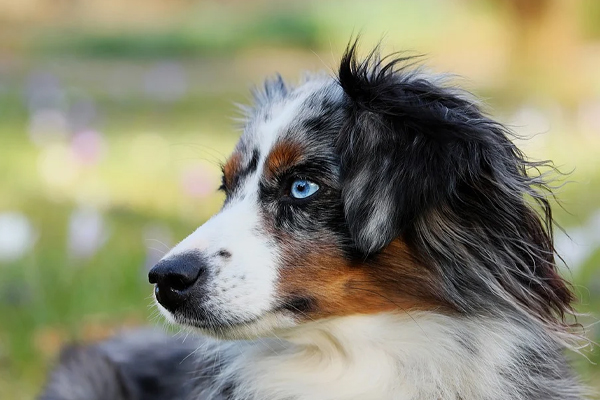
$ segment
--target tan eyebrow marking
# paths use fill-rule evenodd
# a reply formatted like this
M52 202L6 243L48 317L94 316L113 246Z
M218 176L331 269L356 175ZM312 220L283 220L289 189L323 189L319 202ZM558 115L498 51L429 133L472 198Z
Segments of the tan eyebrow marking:
M223 170L224 182L225 186L230 189L233 184L235 175L241 169L241 165L242 155L238 152L234 152L228 159L224 165L222 169Z
M298 163L304 159L304 153L303 148L299 143L287 140L281 140L276 143L266 159L264 169L264 173L267 178L270 178L284 171L288 168Z

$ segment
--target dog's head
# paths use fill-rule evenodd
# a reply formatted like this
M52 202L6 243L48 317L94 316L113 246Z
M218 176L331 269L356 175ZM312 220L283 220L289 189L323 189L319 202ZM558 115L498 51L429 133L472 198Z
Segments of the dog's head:
M175 247L149 272L159 304L171 320L223 337L250 337L287 329L307 321L352 314L368 314L418 309L452 313L489 313L511 311L553 323L569 308L571 293L556 272L551 236L551 217L548 203L537 187L545 188L539 176L528 177L529 163L507 137L504 127L484 116L476 105L459 91L441 85L417 71L408 71L402 59L381 62L373 53L362 62L356 61L356 45L351 45L344 56L337 77L314 76L292 89L279 78L268 82L255 98L239 143L223 167L223 186L226 197L222 210ZM531 203L537 203L543 213L536 212Z

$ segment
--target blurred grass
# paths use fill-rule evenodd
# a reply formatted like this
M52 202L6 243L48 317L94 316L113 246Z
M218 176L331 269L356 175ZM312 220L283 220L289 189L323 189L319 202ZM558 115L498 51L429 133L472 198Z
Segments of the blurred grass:
M296 46L308 48L317 46L319 37L317 27L313 20L302 15L296 16L290 14L288 9L283 12L270 12L265 15L256 16L256 20L224 21L217 19L196 22L193 27L171 27L161 30L152 29L140 32L110 32L104 33L90 32L82 33L78 30L69 29L37 41L31 52L45 54L74 54L85 57L96 57L155 58L174 57L211 56L227 54L258 42L268 45L282 44L288 46ZM236 30L229 29L232 23L236 24Z
M70 258L67 251L67 224L71 211L79 204L76 197L80 192L48 193L56 190L36 181L35 165L37 156L28 142L0 130L4 145L11 149L8 157L1 157L0 170L10 171L11 179L3 183L1 194L0 209L17 209L27 215L37 230L38 239L34 251L22 259L2 265L2 278L0 286L0 315L4 315L0 331L0 398L7 399L29 398L39 389L44 369L39 367L56 355L59 345L66 340L90 340L107 335L115 328L135 324L143 324L148 320L151 290L146 281L144 265L147 245L154 246L165 252L165 248L159 243L144 242L143 232L149 223L166 224L175 238L182 238L218 209L218 195L213 196L214 201L184 202L176 184L179 180L176 176L153 174L145 176L129 166L123 165L130 142L114 133L108 136L112 155L98 173L110 182L109 188L117 194L103 213L110 236L99 252L86 260ZM220 139L216 147L226 151L232 146L233 137ZM162 151L169 152L169 143L165 141ZM204 142L215 142L213 136ZM181 134L178 139L185 140Z
M149 247L166 250L166 245L148 240L148 228L157 226L170 232L173 241L180 240L218 210L221 197L216 193L198 197L185 191L184 176L199 167L210 178L234 146L238 133L232 128L233 102L247 103L249 83L278 70L295 81L304 69L332 69L350 35L361 31L366 49L386 33L387 48L414 50L432 55L428 62L437 70L453 70L470 78L465 84L490 103L490 108L504 122L512 123L513 114L532 107L550 115L549 126L535 130L541 135L521 144L534 159L552 158L563 171L575 170L558 194L565 208L555 207L557 221L569 230L584 225L600 207L600 136L578 122L579 102L600 100L597 44L578 47L581 61L574 74L569 60L556 60L551 52L535 62L546 63L535 73L509 63L511 35L502 27L507 13L494 1L468 3L427 0L422 2L388 1L373 3L357 1L308 2L283 5L270 2L220 4L205 2L148 22L130 25L99 22L89 16L52 24L31 24L3 57L1 50L9 35L0 38L0 211L18 211L28 217L38 237L32 250L23 257L0 265L0 399L28 399L37 393L47 369L62 343L72 340L95 340L126 326L153 323L149 285L144 281ZM99 162L88 165L71 160L72 134L36 146L30 139L33 112L27 101L27 86L39 75L55 78L64 97L57 110L68 115L75 102L92 102L95 112L85 128L100 132L104 150ZM76 258L68 251L68 226L74 210L83 206L96 208L104 219L108 239L90 258ZM600 311L600 249L571 273L583 301L578 309L596 316L583 323L594 322ZM182 75L184 90L173 98L157 98L153 85L165 69ZM578 15L587 38L598 38L597 26L590 22L597 13L595 1L586 0ZM590 383L600 382L600 368L576 357L579 369ZM598 326L591 328L588 336L600 340ZM600 364L598 351L589 357Z

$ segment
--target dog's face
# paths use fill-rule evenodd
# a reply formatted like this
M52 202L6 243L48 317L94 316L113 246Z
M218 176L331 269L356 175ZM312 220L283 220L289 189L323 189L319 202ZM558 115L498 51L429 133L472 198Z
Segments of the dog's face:
M454 89L448 89L422 75L394 68L399 59L383 65L372 55L363 63L356 62L354 45L343 57L338 77L313 76L296 88L288 88L281 79L265 83L264 91L256 95L254 108L250 109L242 137L223 168L223 186L226 198L221 211L180 243L151 270L149 276L162 310L169 319L224 338L261 336L327 317L419 309L455 313L494 313L509 309L554 323L555 313L568 313L571 294L555 270L550 225L552 221L547 199L535 189L544 181L527 176L528 163L507 137L505 128L482 115L477 106ZM537 200L546 215L540 217L525 197Z
M331 77L313 77L297 88L287 89L281 81L269 83L270 98L264 98L252 115L236 148L223 167L222 189L227 196L222 210L170 251L151 273L157 288L157 299L169 316L176 321L227 337L261 335L276 329L290 327L308 320L355 313L375 313L401 307L417 307L418 300L386 289L385 277L393 273L406 276L407 281L424 278L426 274L419 272L400 242L392 244L395 260L386 260L386 254L370 258L356 248L345 218L340 158L336 143L349 115L348 102L339 84ZM388 215L373 215L373 221L366 229L375 229L378 219L385 220ZM367 175L355 179L373 179Z

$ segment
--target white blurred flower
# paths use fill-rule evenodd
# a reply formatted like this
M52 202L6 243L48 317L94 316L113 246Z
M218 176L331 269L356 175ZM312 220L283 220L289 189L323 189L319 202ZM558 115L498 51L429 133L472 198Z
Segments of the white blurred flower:
M103 216L97 210L87 207L79 207L72 212L69 219L68 232L68 249L69 255L75 258L89 258L95 254L107 240L108 234Z
M5 212L0 214L0 261L3 262L13 261L22 257L28 251L29 251L35 242L37 236L29 220L24 214L16 212Z
M564 260L571 270L576 271L582 267L585 262L589 259L600 246L600 210L597 210L592 216L586 224L580 227L570 228L566 230L566 234L561 231L557 232L555 236L555 247L558 253Z
M577 271L591 255L594 249L587 241L585 229L579 228L568 229L567 234L558 231L555 236L555 248L566 264L572 271Z
M72 151L66 145L59 143L55 143L45 148L39 155L38 170L45 183L55 188L64 189L68 188L75 183L80 171L78 163Z
M29 123L29 136L33 143L41 146L64 140L69 134L68 123L66 115L63 112L56 109L48 108L37 110L31 113Z

